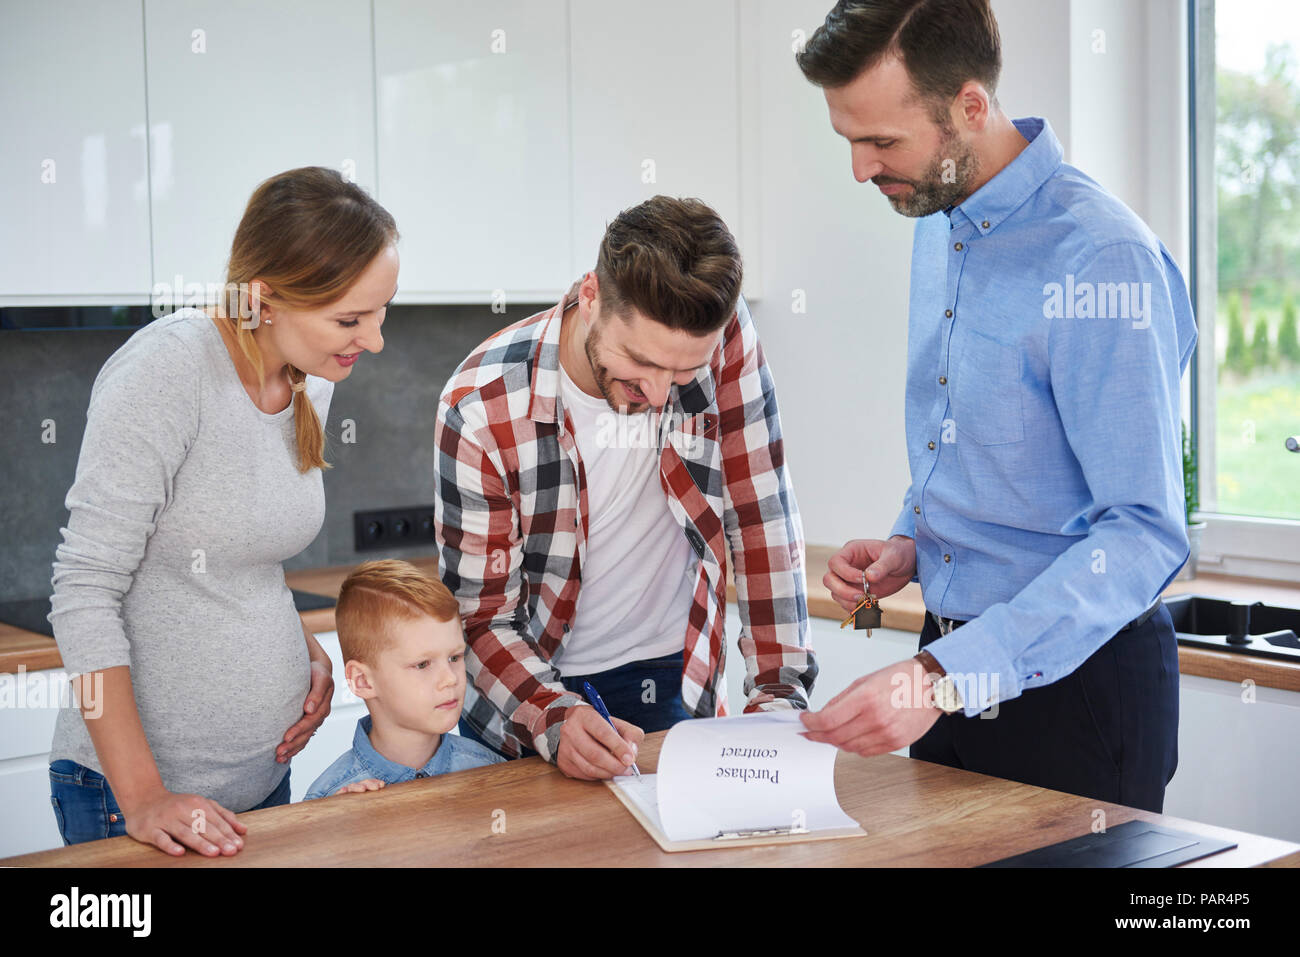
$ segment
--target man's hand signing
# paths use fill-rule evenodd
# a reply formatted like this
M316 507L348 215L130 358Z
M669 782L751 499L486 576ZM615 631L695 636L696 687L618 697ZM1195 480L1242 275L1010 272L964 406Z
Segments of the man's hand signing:
M566 776L584 780L606 779L625 773L634 761L637 748L645 736L642 729L616 717L612 719L618 732L592 707L583 705L572 709L563 723L556 759L557 766Z

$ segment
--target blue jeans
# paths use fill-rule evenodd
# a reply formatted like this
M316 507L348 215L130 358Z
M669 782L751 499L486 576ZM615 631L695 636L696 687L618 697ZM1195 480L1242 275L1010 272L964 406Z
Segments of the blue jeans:
M61 837L66 845L126 835L125 818L104 776L93 770L70 760L62 759L50 763L51 802ZM280 785L260 804L248 810L254 810L287 804L290 800L290 772L287 768Z
M677 652L660 658L637 661L597 674L561 677L561 681L566 690L585 698L583 687L584 681L590 682L605 704L611 715L642 728L647 733L668 729L680 721L694 717L682 705L681 686L683 652ZM462 715L458 727L461 735L491 748ZM533 757L537 752L525 747L519 757Z

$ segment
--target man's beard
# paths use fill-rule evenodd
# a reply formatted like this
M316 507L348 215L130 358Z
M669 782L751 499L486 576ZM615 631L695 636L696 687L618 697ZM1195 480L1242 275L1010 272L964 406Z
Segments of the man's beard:
M649 403L636 403L629 406L621 406L612 394L613 382L606 369L597 359L597 350L600 340L599 328L597 324L588 335L584 343L584 350L599 392L613 411L622 414L635 414L649 410Z
M943 141L933 161L923 178L917 181L872 178L877 185L888 185L901 182L911 186L911 191L886 197L895 211L905 216L915 218L927 216L956 204L968 196L970 183L976 178L979 166L975 151L957 138L952 124L943 124ZM949 160L952 164L950 173L946 165ZM946 176L951 182L944 181Z

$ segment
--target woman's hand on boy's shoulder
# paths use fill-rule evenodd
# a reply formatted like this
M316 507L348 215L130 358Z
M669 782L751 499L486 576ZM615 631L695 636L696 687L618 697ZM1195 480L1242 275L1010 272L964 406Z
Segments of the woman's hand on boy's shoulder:
M353 782L339 788L335 793L336 795L347 793L361 793L367 791L372 791L381 789L386 786L386 782L380 779L374 778L370 778L359 781Z

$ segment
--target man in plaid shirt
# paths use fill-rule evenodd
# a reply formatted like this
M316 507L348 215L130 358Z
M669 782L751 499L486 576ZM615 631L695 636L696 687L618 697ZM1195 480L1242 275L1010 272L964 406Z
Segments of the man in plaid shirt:
M458 598L467 636L470 677L460 731L511 758L538 753L573 778L607 778L627 770L645 731L664 729L682 718L726 715L725 660L726 563L729 544L742 626L739 646L746 662L745 711L805 707L817 670L809 640L802 527L786 466L774 385L740 289L740 256L727 226L703 203L660 196L622 213L607 229L595 269L573 284L561 303L493 334L463 361L442 391L435 430L438 464L435 520L445 584ZM617 733L582 696L588 679L615 715Z

